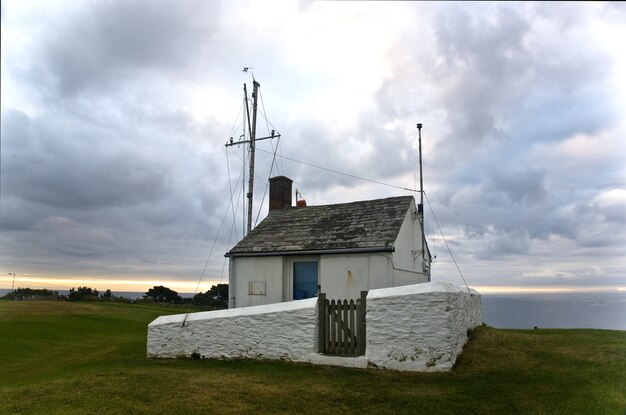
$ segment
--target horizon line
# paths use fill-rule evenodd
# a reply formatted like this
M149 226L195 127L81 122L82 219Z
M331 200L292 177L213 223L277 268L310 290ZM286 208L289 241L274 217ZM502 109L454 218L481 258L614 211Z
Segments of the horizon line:
M73 278L63 278L26 276L22 277L18 276L15 286L22 288L62 290L68 290L73 287L86 286L102 291L109 289L113 291L134 292L144 292L153 287L162 285L181 293L196 293L197 281L186 280L126 279L106 279L91 277L83 279ZM562 286L556 285L546 286L518 285L514 286L498 285L469 285L481 294L506 294L563 293L626 292L626 285ZM199 285L198 292L203 292L220 283L229 283L216 279L208 279ZM10 290L14 278L0 276L0 289Z

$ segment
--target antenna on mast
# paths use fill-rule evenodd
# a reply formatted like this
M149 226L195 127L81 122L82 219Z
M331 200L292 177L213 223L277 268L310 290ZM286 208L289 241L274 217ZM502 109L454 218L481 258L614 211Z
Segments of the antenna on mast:
M255 142L267 139L280 138L281 135L272 130L271 135L266 137L256 138L257 106L260 84L255 80L253 75L252 110L252 117L250 117L250 110L248 104L247 86L244 82L244 97L246 108L249 136L249 140L240 140L235 142L232 138L225 144L226 147L243 144L249 144L249 171L248 190L246 194L248 201L246 234L250 232L252 227L253 199L254 179L255 157ZM243 73L255 68L248 67L243 67Z

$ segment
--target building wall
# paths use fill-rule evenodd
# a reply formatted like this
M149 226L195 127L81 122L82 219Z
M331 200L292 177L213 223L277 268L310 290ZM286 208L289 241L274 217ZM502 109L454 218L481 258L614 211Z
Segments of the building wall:
M239 307L246 307L293 300L292 274L293 262L299 260L318 260L319 283L321 292L326 293L328 299L359 299L361 291L427 282L425 275L400 269L394 266L391 252L350 254L342 255L324 255L317 257L239 257L231 261L230 300L230 308ZM250 294L250 281L264 286L266 290L264 295Z
M422 259L421 255L422 245L422 237L421 226L418 217L415 213L416 209L414 202L412 202L406 214L404 220L394 244L395 250L392 255L394 274L393 284L387 286L399 286L427 282L429 278L422 268ZM428 263L430 259L426 243L425 243L426 259Z
M327 299L355 299L360 298L360 292L378 288L393 286L398 280L391 261L391 253L375 253L371 254L327 255L319 257L237 257L231 263L231 279L229 283L230 308L247 307L293 300L292 274L293 262L299 260L318 260L319 283L321 292L327 293ZM256 286L260 284L266 287L265 295L250 294L250 284L252 280ZM408 277L403 285L413 282Z
M283 301L283 257L239 257L231 261L231 274L229 280L229 308L240 307L247 307L282 302ZM259 288L265 285L265 290L264 294L260 294ZM250 288L253 288L252 295L250 293ZM252 281L252 287L249 285Z
M391 253L373 253L371 254L329 255L320 257L321 291L327 294L327 299L360 299L360 292L393 285L393 269L391 265Z

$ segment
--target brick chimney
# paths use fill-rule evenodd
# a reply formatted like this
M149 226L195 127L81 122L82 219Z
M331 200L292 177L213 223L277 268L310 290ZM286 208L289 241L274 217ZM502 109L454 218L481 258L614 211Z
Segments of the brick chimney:
M270 185L269 206L269 210L279 210L291 207L292 205L292 180L284 176L278 176L269 179Z

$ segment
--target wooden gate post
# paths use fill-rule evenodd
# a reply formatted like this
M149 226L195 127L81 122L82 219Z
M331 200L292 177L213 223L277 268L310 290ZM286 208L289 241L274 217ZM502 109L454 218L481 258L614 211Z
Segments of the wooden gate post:
M318 296L317 306L318 308L318 337L317 352L322 354L325 350L325 338L326 326L328 323L326 297L326 293L319 293Z
M357 330L358 348L360 355L364 355L366 346L366 298L369 291L361 291L360 302L360 308L358 311L358 321L359 321Z

